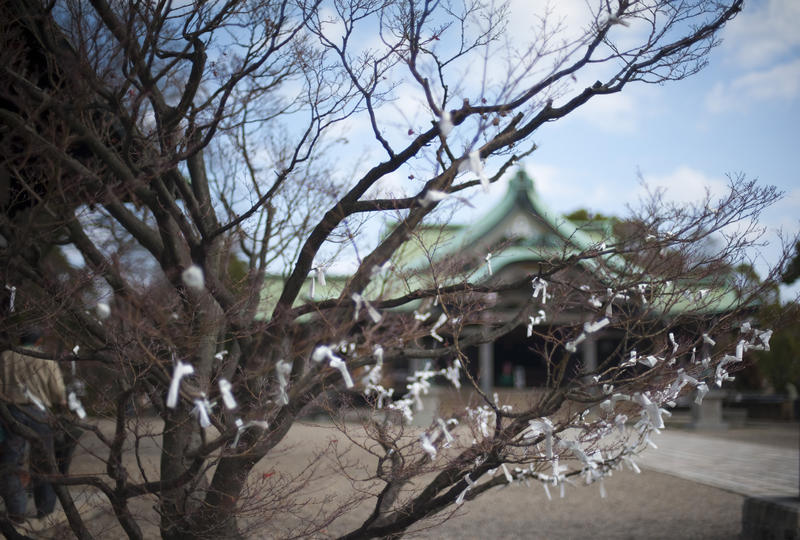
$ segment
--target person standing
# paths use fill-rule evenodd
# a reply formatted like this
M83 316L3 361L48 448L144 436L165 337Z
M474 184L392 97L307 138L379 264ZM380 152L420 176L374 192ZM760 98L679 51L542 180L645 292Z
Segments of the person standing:
M8 410L15 421L35 432L41 444L32 444L30 452L30 467L32 472L33 490L38 517L43 517L54 511L56 496L52 484L38 477L36 473L42 474L49 470L47 466L50 456L54 456L54 431L51 425L53 408L65 408L67 403L66 390L61 372L56 362L8 350L0 355L0 400L7 405ZM26 439L15 432L14 426L1 419L5 439L0 444L0 495L4 498L7 514L11 520L19 522L25 519L27 497L19 469L25 453ZM43 332L32 327L21 338L21 346L35 351L40 343Z

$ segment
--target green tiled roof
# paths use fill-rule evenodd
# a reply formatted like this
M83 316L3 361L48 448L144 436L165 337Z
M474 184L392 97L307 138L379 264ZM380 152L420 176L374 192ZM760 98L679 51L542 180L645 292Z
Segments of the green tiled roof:
M434 282L442 286L467 280L475 285L491 278L484 257L491 251L491 264L495 274L512 264L525 263L536 264L598 249L613 241L611 225L609 221L573 222L549 209L541 202L531 179L521 169L510 181L505 195L487 214L468 225L425 224L415 230L414 236L398 249L392 258L395 272L387 281L373 280L364 295L367 299L397 297L416 289L433 287ZM708 293L699 309L691 295L670 302L654 303L651 307L663 314L676 314L691 309L697 312L721 312L733 308L737 302L734 292L724 293L715 289ZM620 272L630 273L636 271L633 265L618 255L603 255L582 260L580 264L602 282L610 282ZM319 300L339 297L349 276L327 276L326 287L316 283L315 299ZM262 293L264 312L268 311L280 294L283 283L282 276L268 276ZM296 300L296 306L310 299L310 277ZM434 280L435 267L452 263L445 277ZM418 308L419 301L396 308L403 311ZM461 267L452 267L456 260Z

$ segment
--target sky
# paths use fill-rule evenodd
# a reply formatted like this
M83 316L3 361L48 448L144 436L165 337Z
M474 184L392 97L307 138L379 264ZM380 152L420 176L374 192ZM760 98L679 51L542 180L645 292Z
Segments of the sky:
M800 231L800 31L800 0L750 0L744 10L722 32L723 43L712 51L707 68L686 80L657 85L633 85L613 96L601 96L569 117L542 127L535 138L539 149L522 163L534 180L542 201L558 213L583 208L604 214L625 215L627 205L635 205L644 192L642 179L651 187L664 187L670 200L689 202L701 199L707 186L713 194L722 192L727 184L726 175L741 173L764 184L775 185L785 196L764 215L761 223L768 228L770 244L758 260L761 272L777 258L778 229L791 236ZM483 199L472 199L479 206L489 206L505 190L505 185L498 185ZM800 291L798 285L782 290L784 301Z
M785 196L761 217L770 245L751 254L762 277L779 258L779 231L789 239L800 232L800 132L800 36L800 0L749 0L740 14L721 31L722 42L708 57L709 65L697 75L661 85L632 83L615 95L598 96L565 118L543 125L532 137L539 148L521 164L534 180L542 202L556 212L568 213L581 207L605 215L627 216L648 190L644 187L666 189L666 199L686 203L700 201L708 190L713 197L725 194L729 175L757 179L761 184L776 186ZM503 37L513 45L536 33L534 13L541 13L548 5L552 10L550 21L564 21L559 37L570 37L587 26L586 0L511 0L510 26ZM417 133L430 127L431 112L412 84L399 84L393 103L383 108L378 119L382 133L395 147L403 147ZM490 79L505 80L507 65L488 56L483 66L474 57L462 67L462 78L451 90L450 108L458 108L462 95L484 96L480 73L483 69ZM372 137L370 123L355 115L342 125L342 132L353 144L345 155L356 155L363 165L385 157ZM488 193L473 189L469 204L455 212L455 222L470 223L493 206L507 189L506 178L491 187ZM404 196L416 193L430 173L405 167L381 179L382 194ZM648 30L635 22L630 27L612 26L612 37L624 44L634 44ZM343 26L333 21L324 28L334 41L340 38ZM594 81L598 73L591 73L576 80L573 93ZM466 153L475 147L469 135L455 143ZM794 297L800 290L800 283L781 291L784 300ZM361 40L365 47L375 46L377 37L368 30ZM446 32L435 46L448 48ZM340 164L345 172L358 169ZM488 171L498 162L489 162Z

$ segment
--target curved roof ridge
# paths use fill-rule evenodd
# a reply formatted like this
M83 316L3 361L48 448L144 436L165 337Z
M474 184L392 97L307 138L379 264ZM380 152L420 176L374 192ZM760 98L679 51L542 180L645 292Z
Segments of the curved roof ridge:
M513 212L515 207L520 207L527 212L568 246L584 251L599 244L589 235L568 219L552 211L543 204L535 188L534 182L523 169L519 168L517 172L509 181L508 188L498 203L474 222L459 229L451 239L437 251L437 258L441 258L464 249L468 246L475 246ZM414 260L409 263L410 268L428 265L428 260L423 261Z

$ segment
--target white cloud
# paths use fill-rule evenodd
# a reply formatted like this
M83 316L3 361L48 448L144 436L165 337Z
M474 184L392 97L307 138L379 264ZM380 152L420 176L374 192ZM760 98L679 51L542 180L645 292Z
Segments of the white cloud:
M319 10L319 19L322 31L325 38L338 45L341 45L342 39L346 32L346 29L343 21L337 13L328 8L323 8Z
M703 172L684 165L677 168L671 172L663 175L644 175L644 185L638 189L637 196L641 198L646 196L648 187L651 192L657 189L664 191L664 200L679 203L700 203L709 193L712 198L723 196L728 190L728 182L721 178L708 176Z
M584 173L549 164L533 163L525 165L525 170L534 181L535 188L543 204L554 212L563 213L568 213L580 208L586 208L594 212L613 215L625 215L627 211L625 205L634 201L630 200L631 191L631 184L627 181L610 182L600 176L587 177Z
M551 206L562 200L568 199L575 201L578 194L576 187L571 182L567 181L565 172L560 168L556 166L537 163L525 165L526 172L534 181L535 188L544 203Z
M753 71L735 79L729 83L721 82L716 83L706 98L706 104L711 112L722 112L734 109L740 109L758 101L773 100L792 100L800 96L800 58L762 71Z
M762 214L761 223L767 230L763 239L768 244L758 250L758 254L754 258L756 269L761 276L766 276L771 268L780 261L782 254L782 249L786 243L790 249L794 244L793 235L797 235L800 228L800 188L793 188L788 191L781 200L767 210ZM782 301L789 301L800 297L800 281L790 286L781 286L780 291Z
M604 131L612 133L633 133L638 131L642 110L630 92L596 96L575 112L575 119L588 123Z
M381 177L368 192L367 198L381 198L385 197L398 198L408 197L416 194L421 188L421 183L408 178L409 174L408 170L404 168L399 170L391 172Z
M784 197L766 212L765 212L763 221L765 225L774 230L782 230L786 232L796 232L800 227L800 188L794 188L785 193Z
M576 201L584 200L577 186L569 182L564 170L555 166L537 163L532 165L527 163L522 165L527 175L533 179L535 189L543 203L548 207L557 212L574 209ZM490 209L495 207L504 196L509 188L510 179L517 174L517 167L512 167L504 176L490 186L488 193L478 189L473 189L459 194L459 198L468 200L470 204L463 204L456 214L456 221L463 223L468 223L483 215Z
M534 30L539 30L538 18L545 16L548 22L547 27L552 31L560 30L558 41L565 40L573 40L578 38L582 35L585 28L591 20L591 15L584 0L560 0L556 2L531 2L527 0L511 0L509 4L510 10L509 26L507 34L513 36L530 36Z
M796 29L800 18L800 3L796 0L767 0L763 2L747 3L742 13L727 26L723 36L725 41L723 47L732 55L731 60L747 68L760 67L773 62L800 46L800 32Z
M747 256L755 265L756 271L762 276L766 276L770 270L780 259L782 240L798 232L798 209L800 209L800 188L793 188L783 198L772 206L765 209L759 217L759 224L763 231L746 235L753 244L747 250ZM646 186L652 189L663 189L665 202L692 204L701 203L708 193L713 200L725 196L729 193L729 184L724 178L709 176L701 171L684 165L664 175L648 175L644 178ZM748 227L747 220L730 224L723 228L723 233L729 235L741 235ZM638 191L639 197L646 197L646 189L643 185ZM782 290L783 299L788 299L791 290ZM726 241L720 236L716 236L720 242Z

